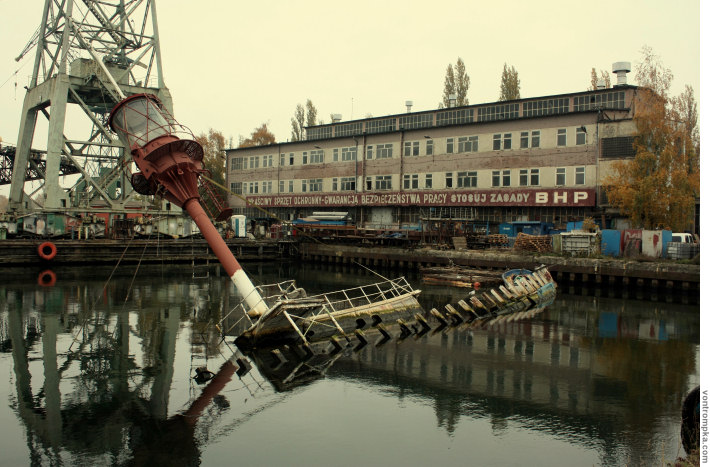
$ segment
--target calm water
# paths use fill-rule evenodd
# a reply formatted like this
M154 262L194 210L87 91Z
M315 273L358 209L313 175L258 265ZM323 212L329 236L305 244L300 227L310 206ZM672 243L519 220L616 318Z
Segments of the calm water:
M465 324L437 334L316 358L302 366L290 361L280 367L274 359L248 356L252 369L242 376L235 375L233 338L222 341L213 324L239 300L228 279L215 268L132 266L113 271L109 268L55 269L58 279L54 287L36 286L39 271L4 270L0 275L0 465L488 465L662 465L684 454L680 441L680 408L684 395L699 382L699 306L569 295L564 288L554 304L533 319L474 329ZM365 272L310 265L247 264L245 268L259 284L294 278L310 292L329 291L377 280ZM421 302L426 309L459 300L467 293L462 289L422 286ZM199 366L219 375L209 384L199 384L192 378Z

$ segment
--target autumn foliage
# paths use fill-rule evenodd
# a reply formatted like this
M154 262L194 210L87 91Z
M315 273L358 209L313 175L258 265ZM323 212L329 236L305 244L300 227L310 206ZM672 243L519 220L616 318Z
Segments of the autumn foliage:
M266 122L259 127L255 128L250 137L241 141L238 147L245 147L262 146L272 144L274 144L276 141L274 134L270 132L268 128Z
M635 156L631 161L619 161L614 164L614 174L604 181L610 205L619 208L621 214L627 216L635 226L651 229L668 228L677 231L689 230L693 225L696 201L699 196L700 185L699 170L699 141L697 137L697 110L693 96L692 88L688 87L682 95L676 98L669 98L667 94L672 76L669 70L663 68L649 49L644 49L645 57L636 76L640 85L634 102L636 131L634 144Z

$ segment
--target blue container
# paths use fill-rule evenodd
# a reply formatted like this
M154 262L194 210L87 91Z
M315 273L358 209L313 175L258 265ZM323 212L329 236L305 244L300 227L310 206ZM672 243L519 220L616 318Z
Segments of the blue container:
M621 232L617 230L602 230L601 247L601 253L604 255L618 257L621 253Z
M509 236L507 237L515 237L516 233L515 235L513 228L513 225L509 223L501 223L498 228L499 234L504 234Z
M672 241L672 232L669 230L663 230L662 233L662 239L661 237L662 245L662 257L667 259L668 255L668 243Z
M574 230L582 230L583 222L584 221L579 221L575 222L567 222L567 231L570 232Z

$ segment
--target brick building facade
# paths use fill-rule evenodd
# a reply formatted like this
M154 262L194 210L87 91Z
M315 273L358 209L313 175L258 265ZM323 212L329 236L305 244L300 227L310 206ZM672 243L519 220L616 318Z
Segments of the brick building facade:
M549 222L559 226L588 217L603 217L607 228L613 225L600 184L609 173L612 161L633 157L633 107L636 86L624 85L606 89L379 117L307 127L305 140L227 150L227 183L232 192L242 195L254 206L262 207L282 219L305 217L316 211L348 212L359 226L377 228L417 228L422 219L441 217L476 220L494 226L502 222L525 221ZM265 217L238 197L231 195L228 203L237 212L252 217Z

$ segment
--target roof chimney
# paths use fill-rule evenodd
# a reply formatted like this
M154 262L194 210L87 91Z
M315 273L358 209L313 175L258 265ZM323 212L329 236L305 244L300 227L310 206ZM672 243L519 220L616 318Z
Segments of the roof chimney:
M606 81L603 79L598 79L596 85L598 90L599 89L605 89L606 87Z
M342 119L342 114L333 114L332 117L332 121L333 123L337 123L341 121Z
M614 62L612 65L612 70L617 76L617 86L622 86L627 84L626 72L627 73L631 71L631 67L630 62Z
M449 94L448 98L449 102L449 107L455 107L456 105L456 94L451 93L453 94Z
M407 113L410 113L413 105L413 101L409 100L408 99L405 103L405 105L407 109Z

